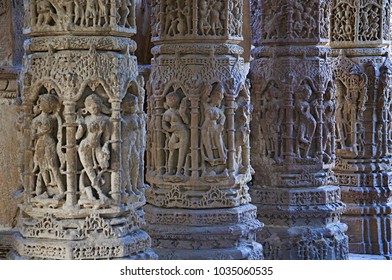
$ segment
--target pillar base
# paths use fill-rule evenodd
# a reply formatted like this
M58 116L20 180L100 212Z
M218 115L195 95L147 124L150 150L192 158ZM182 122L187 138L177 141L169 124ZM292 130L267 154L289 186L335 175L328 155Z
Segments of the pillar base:
M288 227L270 226L266 225L263 231L257 235L257 240L263 240L264 258L268 260L343 260L348 259L348 238L344 233L347 229L347 225L340 223L336 223L323 227Z
M339 260L348 258L348 238L345 234L348 226L340 222L340 217L345 208L344 204L340 201L340 194L339 187L331 185L309 188L263 188L259 186L252 189L252 196L255 204L258 210L258 219L265 222L265 228L257 236L257 240L263 243L264 259L274 260Z
M145 206L147 224L145 228L149 233L153 241L152 249L158 254L159 259L179 259L183 260L198 259L262 259L263 256L261 244L255 242L256 232L260 231L264 225L256 219L256 207L252 205L245 205L231 208L215 209L194 210L190 209L160 208L150 205Z
M19 232L14 234L12 242L14 252L10 253L9 257L19 259L60 259L64 260L85 259L157 259L156 255L151 249L151 240L148 234L139 228L144 221L143 211L138 210L130 214L124 216L110 217L101 216L93 213L83 218L70 218L58 217L53 214L48 213L43 216L35 215L36 216L28 215L23 212L18 219L18 226Z
M150 249L150 238L146 232L139 230L121 238L111 239L97 239L93 238L81 241L56 240L44 239L25 238L19 234L14 234L14 249L9 253L8 258L13 259L36 259L79 260L83 259L87 260L104 259L131 259L140 260L157 259L157 255Z
M392 204L373 206L366 206L350 205L349 203L346 213L342 216L341 220L348 225L347 235L349 236L349 247L351 253L360 254L382 255L389 259L392 259Z

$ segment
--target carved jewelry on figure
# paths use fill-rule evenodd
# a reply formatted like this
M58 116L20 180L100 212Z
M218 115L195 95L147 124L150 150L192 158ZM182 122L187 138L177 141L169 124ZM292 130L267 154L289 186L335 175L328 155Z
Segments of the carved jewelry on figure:
M55 92L43 94L39 96L35 110L39 114L32 120L31 127L31 137L34 143L33 172L37 177L35 185L35 199L43 199L51 197L56 200L64 198L65 187L62 176L60 172L60 164L63 154L58 154L59 149L57 145L61 145L61 136L58 135L58 130L61 129L62 122L60 116L59 116L60 104ZM54 187L58 190L53 190Z
M93 193L93 189L97 192L99 200L106 201L109 198L102 192L102 186L105 182L104 177L104 173L108 171L109 167L110 154L110 150L109 146L110 142L110 123L109 118L103 112L104 109L102 99L94 93L87 97L84 103L85 107L82 111L87 116L83 117L80 113L77 120L79 126L75 136L77 140L81 139L78 150L79 158L83 167L80 177L80 182L79 186L81 193L80 203L82 203L85 199L92 200L96 199ZM89 182L90 185L86 186L86 178Z

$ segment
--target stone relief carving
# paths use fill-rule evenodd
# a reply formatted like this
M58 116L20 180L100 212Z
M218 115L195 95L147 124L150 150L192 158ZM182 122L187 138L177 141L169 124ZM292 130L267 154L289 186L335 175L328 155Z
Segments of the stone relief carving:
M334 169L342 192L342 200L347 206L347 212L352 214L342 216L342 221L348 224L348 234L350 238L350 251L361 253L391 254L389 242L385 242L390 234L378 225L383 223L387 216L369 213L378 213L379 209L390 209L390 169L390 125L391 119L389 115L391 99L390 62L387 54L390 43L390 0L385 1L335 1L335 8L333 8L332 19L341 17L340 9L350 9L352 13L352 36L345 38L335 36L338 31L342 32L341 25L334 25L331 46L336 49L332 51L334 72L337 85L336 129L337 139L337 163ZM364 221L370 225L362 228ZM375 250L373 244L378 244Z
M26 22L25 28L31 27L32 32L39 32L43 30L52 31L65 31L70 30L81 31L85 31L89 28L105 30L113 29L117 30L126 29L135 29L135 0L127 0L123 1L115 0L68 0L64 1L54 0L38 0L29 2L29 11L31 14L30 22Z
M279 1L262 1L262 8L264 27L261 35L263 39L267 41L276 40L295 40L299 39L304 40L312 40L324 38L327 39L329 31L329 18L330 0L322 1L302 0L292 1L283 0ZM285 22L285 24L280 24L281 22ZM254 1L256 6L256 1Z
M21 75L22 99L22 109L18 123L23 140L21 151L24 161L21 183L23 187L18 224L20 235L15 236L15 250L10 254L13 258L46 259L109 259L118 258L141 259L154 259L158 257L150 248L152 239L140 228L144 223L144 212L140 209L145 202L144 165L146 116L143 110L145 94L143 77L138 75L138 69L135 55L136 43L129 38L135 31L134 1L113 1L97 0L75 1L39 0L29 2L28 26L24 30L33 37L25 42L26 54ZM42 246L48 242L58 242L58 249Z
M339 59L335 61L334 70L335 76L338 82L336 117L337 124L336 137L337 149L340 149L352 152L354 156L359 156L364 154L364 147L365 143L364 134L363 113L366 109L365 104L368 98L365 86L367 82L367 77L358 66L345 57L339 57Z
M166 95L166 100L167 110L164 112L162 122L162 127L166 135L165 146L167 162L166 174L171 175L177 175L188 174L186 169L189 169L185 163L189 153L189 133L187 125L189 124L189 120L186 114L186 103L187 101L185 97L181 97L177 91L173 91Z
M102 185L105 183L104 174L109 169L110 151L109 147L110 141L110 121L108 116L103 113L104 109L104 105L102 100L95 92L86 97L84 103L84 107L80 112L76 120L79 124L75 138L80 141L78 149L78 156L83 168L80 175L79 182L79 186L81 193L80 204L84 199L91 200L96 199L93 194L93 189L97 192L99 200L103 201L108 199L102 190ZM89 181L86 187L86 181L87 177ZM83 112L86 116L82 116Z
M151 26L152 30L152 36L153 40L158 40L159 36L163 39L168 39L181 36L193 36L201 38L228 37L241 38L242 32L243 0L238 0L226 2L224 1L199 0L194 3L189 0L184 1L172 0L167 0L162 2L153 1L152 6L152 11L153 17Z
M390 5L390 1L361 1L359 2L351 0L342 1L338 0L334 0L332 8L331 25L332 30L331 39L332 43L345 42L347 44L355 42L356 43L376 41L389 40L390 33L388 28L390 20L390 13L388 9Z
M247 183L251 180L250 149L249 141L251 112L249 84L245 82L243 49L236 44L242 39L242 16L243 4L242 0L218 1L205 0L189 1L166 0L168 1L153 1L152 6L153 19L151 23L153 41L158 43L152 50L153 55L151 76L147 89L148 95L147 170L146 179L152 185L146 192L148 205L146 209L148 221L146 226L153 238L153 246L158 252L161 259L204 259L207 253L211 259L249 259L262 258L261 247L254 240L255 233L263 226L255 220L253 205L249 205L250 198ZM228 223L233 211L245 217L240 221ZM205 230L219 234L206 236ZM172 212L176 213L173 219Z
M60 172L60 165L64 163L64 155L58 147L61 145L61 135L58 134L59 127L62 127L62 121L59 114L60 106L56 93L52 89L52 92L43 94L38 97L36 108L37 116L33 118L31 125L31 137L34 143L33 168L32 172L36 174L35 193L37 200L51 197L55 200L59 200L65 197L64 191L65 193L64 179Z

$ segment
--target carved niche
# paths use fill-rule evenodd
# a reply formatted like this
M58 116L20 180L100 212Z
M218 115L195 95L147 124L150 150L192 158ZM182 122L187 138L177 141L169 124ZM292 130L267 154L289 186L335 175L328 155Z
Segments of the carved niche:
M390 33L389 29L390 21L390 14L391 0L372 0L368 1L364 0L359 1L351 0L339 1L341 0L334 0L332 8L331 25L331 46L345 45L346 46L364 45L369 42L378 42L383 43L390 40Z

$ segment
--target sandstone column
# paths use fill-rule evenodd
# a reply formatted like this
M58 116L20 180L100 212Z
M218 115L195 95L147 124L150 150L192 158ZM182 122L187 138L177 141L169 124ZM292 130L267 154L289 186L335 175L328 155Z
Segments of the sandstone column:
M13 194L19 187L18 160L17 127L18 101L18 75L20 70L23 53L23 38L22 34L23 18L22 0L0 0L0 259L4 259L11 246L11 238L17 212L17 203L13 198Z
M347 237L345 233L347 226L339 221L345 205L340 200L340 191L332 170L335 158L334 134L335 116L335 84L332 78L332 70L327 60L328 49L329 19L331 3L327 0L253 0L252 5L252 19L253 43L256 47L253 51L254 60L251 65L252 97L253 111L251 154L253 166L255 170L254 185L251 191L252 201L258 208L258 217L266 226L258 236L263 245L265 259L346 259L348 255Z
M391 40L390 35L390 23L391 1L387 0L370 1L334 0L332 8L331 23L331 46L333 50L333 70L337 85L336 98L336 153L337 157L335 170L342 193L342 201L348 206L341 220L348 225L349 244L350 252L365 254L378 254L391 257L392 253L392 141L392 117L391 113L392 99L392 65L388 55Z
M15 238L15 250L9 257L35 259L148 259L157 257L150 249L150 238L140 227L144 220L141 207L145 202L142 163L145 119L143 111L144 92L139 83L135 53L136 45L129 37L135 33L135 1L87 0L84 6L79 1L41 0L25 1L25 31L31 38L25 42L25 54L21 79L22 85L23 110L21 127L23 143L23 193L18 220L19 233Z
M146 211L147 229L153 240L153 248L162 259L262 259L262 246L255 242L255 234L263 225L256 220L256 208L249 203L250 199L247 183L250 181L252 169L249 161L249 123L251 111L249 89L245 79L243 68L242 48L237 45L242 39L243 0L212 1L200 0L177 1L173 0L152 0L152 38L156 45L153 49L152 71L150 81L148 98L149 106L149 116L147 140L147 181L152 185L148 191Z

